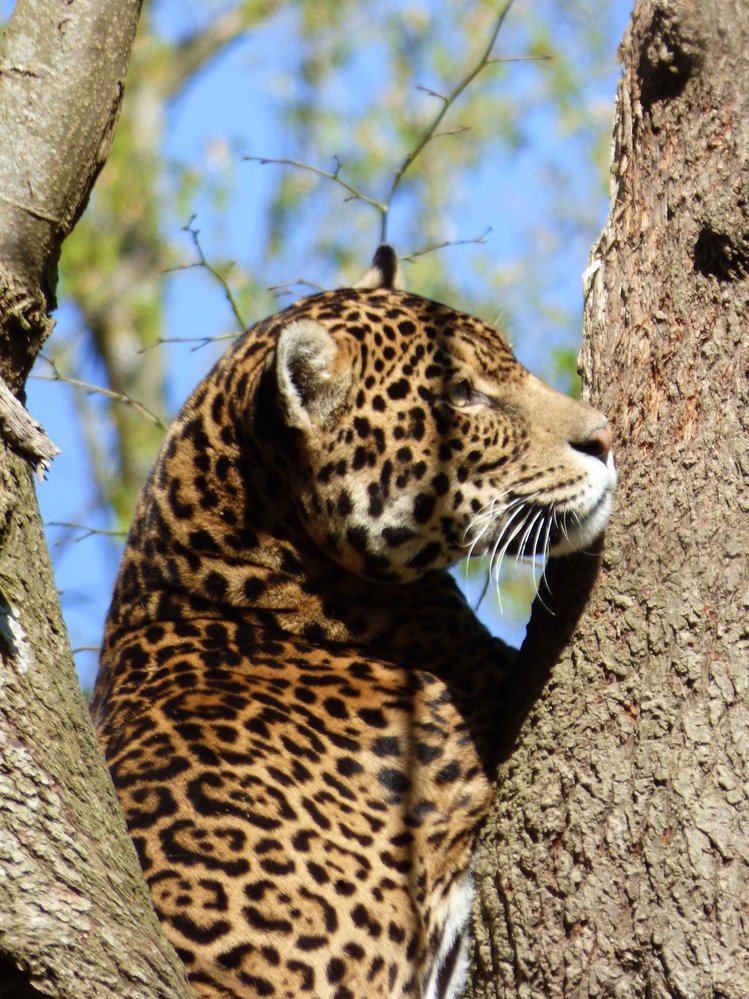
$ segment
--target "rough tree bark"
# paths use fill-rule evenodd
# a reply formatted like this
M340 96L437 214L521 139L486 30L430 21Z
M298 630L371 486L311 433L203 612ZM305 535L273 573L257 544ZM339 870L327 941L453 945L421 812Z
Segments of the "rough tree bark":
M606 537L597 587L569 647L560 652L595 573L595 560L581 556L553 570L551 615L539 606L534 614L508 716L502 723L516 741L500 771L496 803L478 869L477 946L473 997L747 997L749 993L749 700L746 567L749 452L747 389L749 288L749 7L744 0L712 0L711 4L639 0L623 43L624 72L616 109L612 215L594 252L586 299L586 343L581 359L590 398L614 423L620 480L617 511Z
M140 9L140 0L18 0L0 50L0 371L0 994L6 999L44 994L81 999L89 997L178 997L190 995L182 967L160 931L78 688L37 508L30 468L42 466L56 451L22 406L24 380L50 327L60 246L82 212L94 181L108 154L123 92L123 82Z

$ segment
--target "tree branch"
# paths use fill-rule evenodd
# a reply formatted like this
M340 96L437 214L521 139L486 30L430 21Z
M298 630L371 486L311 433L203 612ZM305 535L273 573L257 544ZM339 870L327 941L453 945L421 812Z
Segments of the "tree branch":
M291 166L316 175L332 181L347 191L350 196L349 200L359 200L373 207L382 215L386 214L388 206L369 197L351 185L340 176L341 164L336 156L336 168L333 173L303 162L287 158L273 158L250 156L245 156L245 160L257 162L262 165L270 164Z
M35 470L42 476L49 463L60 451L49 438L42 427L29 413L8 388L0 376L0 431L5 440L14 451L29 460Z
M167 101L176 98L199 70L205 66L229 45L239 40L241 36L269 16L277 9L277 5L269 0L260 4L254 0L246 0L238 6L218 15L208 25L202 25L192 34L181 41L171 53L169 70L165 75L166 83L163 90L163 96Z
M19 0L5 31L0 58L0 123L6 147L14 149L14 157L0 156L0 260L11 263L27 288L41 288L49 308L54 306L57 262L62 241L72 229L86 203L94 182L109 153L122 99L126 69L142 0L103 0L96 4L64 8L55 0ZM29 108L34 113L34 127L29 129Z
M67 999L132 996L183 999L190 994L182 964L161 930L92 728L74 670L32 482L25 459L43 463L54 449L15 397L52 325L46 313L54 306L60 247L84 209L96 176L107 158L122 99L124 79L142 0L99 0L95 3L66 3L59 0L18 0L0 45L0 340L0 396L4 431L0 446L0 855L0 992L20 998L42 993Z
M388 215L392 200L406 173L430 141L439 135L438 129L448 111L462 93L470 84L486 67L494 62L491 55L496 40L514 1L507 0L496 20L493 32L480 58L448 94L444 96L430 90L426 91L442 101L442 106L429 125L414 148L408 153L396 171L384 203L381 221L380 241L385 242L387 238L387 229Z
M373 207L380 215L380 242L386 242L389 213L393 198L407 172L428 144L435 139L464 132L468 128L459 126L451 129L440 130L440 126L447 112L467 87L486 67L505 60L495 57L491 54L500 31L515 0L508 0L498 15L488 42L478 59L446 96L430 88L421 85L417 88L438 99L443 104L415 145L407 154L396 170L385 199L378 201L368 196L340 176L341 164L336 156L336 168L334 172L326 171L307 163L287 158L274 158L246 156L246 160L257 162L261 164L275 164L292 166L332 181L342 187L352 199L360 201Z

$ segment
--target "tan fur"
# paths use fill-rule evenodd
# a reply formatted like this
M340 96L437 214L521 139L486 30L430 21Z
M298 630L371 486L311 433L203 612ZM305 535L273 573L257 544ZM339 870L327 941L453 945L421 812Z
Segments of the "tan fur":
M604 527L614 480L603 416L538 382L516 362L502 334L474 318L395 289L362 288L316 295L256 326L231 349L193 393L169 433L137 508L111 608L94 705L100 735L156 907L201 997L308 996L330 999L456 995L462 970L461 949L475 835L488 807L494 759L493 716L513 654L480 625L445 570L468 551L491 551L525 517L514 546L582 547Z

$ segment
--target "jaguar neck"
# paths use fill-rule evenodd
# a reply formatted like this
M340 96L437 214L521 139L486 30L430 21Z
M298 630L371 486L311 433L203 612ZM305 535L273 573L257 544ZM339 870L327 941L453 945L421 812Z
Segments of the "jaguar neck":
M401 584L372 582L357 577L324 557L310 541L306 546L290 542L287 522L283 541L271 531L245 528L243 550L195 551L195 547L209 546L208 536L192 538L193 548L170 541L166 557L155 562L141 557L138 548L148 552L158 543L145 526L159 521L158 511L145 509L136 518L113 605L116 615L110 622L108 641L120 641L134 627L195 618L237 622L254 630L294 636L316 645L342 644L351 647L376 647L380 656L396 656L400 662L422 662L423 635L433 649L435 630L444 631L444 647L455 658L455 648L487 639L482 625L466 612L465 601L451 576L445 571L432 571L417 581ZM118 637L118 621L129 623Z

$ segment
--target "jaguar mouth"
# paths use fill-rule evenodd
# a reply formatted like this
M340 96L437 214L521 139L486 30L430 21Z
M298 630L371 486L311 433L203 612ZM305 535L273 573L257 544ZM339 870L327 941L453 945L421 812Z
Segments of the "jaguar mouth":
M506 555L515 559L534 560L561 555L584 549L597 539L608 522L612 506L613 492L612 488L605 488L581 510L578 506L565 508L558 503L540 504L537 499L516 498L500 506L492 504L473 520L466 534L470 554L481 554L489 556L494 567L499 566Z
M558 515L556 531L552 533L548 553L551 557L582 550L593 543L602 533L608 523L613 503L613 492L608 490L599 497L597 501L583 516L571 511Z

